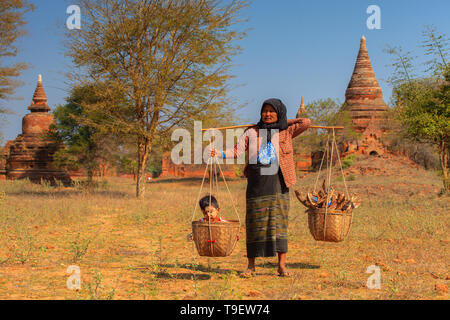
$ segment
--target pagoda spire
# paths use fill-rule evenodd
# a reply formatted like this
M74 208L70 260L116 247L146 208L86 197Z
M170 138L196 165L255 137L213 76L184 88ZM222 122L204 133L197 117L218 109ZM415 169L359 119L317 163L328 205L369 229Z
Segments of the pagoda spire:
M50 108L47 103L47 98L42 82L42 75L38 74L38 82L32 100L32 104L27 108L32 112L46 112L50 111Z
M305 116L307 112L305 107L303 95L301 98L301 104L297 113L296 118L301 118L304 114Z
M373 115L375 116L376 121L381 121L388 108L383 99L382 90L377 80L370 61L366 43L366 39L363 35L360 40L360 46L354 69L345 94L347 108L350 112L355 126L358 131L364 131Z
M357 98L370 88L370 91L377 96L382 97L382 92L375 75L373 70L367 49L366 43L366 39L363 35L360 41L360 47L354 69L353 73L346 92L346 98Z

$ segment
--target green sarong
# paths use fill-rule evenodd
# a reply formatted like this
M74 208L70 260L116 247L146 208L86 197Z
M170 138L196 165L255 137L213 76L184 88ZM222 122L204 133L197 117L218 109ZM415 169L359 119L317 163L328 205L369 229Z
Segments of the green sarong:
M246 236L247 258L264 257L271 257L276 256L277 252L284 253L288 251L288 236L287 232L288 224L288 215L290 204L289 190L286 186L280 168L275 175L261 175L261 169L269 166L260 164L250 164L247 169L247 174L248 182L246 194Z

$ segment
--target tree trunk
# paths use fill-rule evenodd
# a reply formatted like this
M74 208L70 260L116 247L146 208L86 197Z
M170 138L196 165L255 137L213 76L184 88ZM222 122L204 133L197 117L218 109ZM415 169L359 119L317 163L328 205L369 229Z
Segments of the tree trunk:
M145 190L146 179L145 179L147 163L148 161L148 156L150 152L150 143L149 139L138 137L138 162L137 175L136 192L136 196L139 200L144 198Z
M448 157L448 153L447 146L445 142L446 141L442 141L440 145L439 153L440 155L440 161L441 167L443 174L443 180L444 192L448 192L450 188L450 183L449 183L447 167Z

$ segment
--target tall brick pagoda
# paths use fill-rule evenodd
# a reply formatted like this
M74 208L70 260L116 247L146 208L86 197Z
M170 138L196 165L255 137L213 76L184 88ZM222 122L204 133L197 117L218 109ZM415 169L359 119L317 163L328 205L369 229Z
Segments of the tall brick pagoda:
M347 88L345 95L345 107L350 113L353 125L355 130L362 133L362 138L357 141L349 142L348 153L354 152L366 154L381 154L385 153L385 148L379 139L385 131L384 129L388 108L383 99L382 91L373 71L366 45L366 39L363 35L360 42L360 47L353 73Z
M66 184L70 183L70 177L67 172L59 170L52 165L53 155L57 150L58 147L47 135L50 126L54 121L54 116L48 112L51 110L47 103L47 97L42 84L42 78L39 74L37 87L33 96L32 103L27 109L31 111L22 119L22 134L19 134L16 139L7 143L2 153L2 161L4 166L0 172L4 174L6 178L11 180L27 178L34 182L49 181L53 183L58 180Z

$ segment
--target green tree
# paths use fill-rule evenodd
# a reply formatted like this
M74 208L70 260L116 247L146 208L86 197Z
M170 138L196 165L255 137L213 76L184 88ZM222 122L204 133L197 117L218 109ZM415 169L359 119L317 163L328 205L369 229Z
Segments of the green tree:
M440 160L435 147L426 141L422 141L414 140L405 135L406 130L399 119L398 107L388 109L388 114L386 120L386 133L383 135L382 140L383 144L387 147L390 152L397 154L402 154L408 157L415 162L428 170L440 170Z
M401 125L403 134L407 139L433 145L439 154L440 164L443 176L444 189L447 193L449 188L448 175L448 168L450 133L450 97L449 93L450 69L447 62L449 51L448 38L438 33L435 28L426 27L424 34L425 39L423 42L426 49L425 54L432 59L426 62L427 68L426 72L432 72L422 77L404 76L411 75L412 63L406 65L401 61L412 61L406 56L396 51L397 58L394 62L394 75L390 78L397 80L390 82L394 84L393 93L394 109L397 119Z
M390 84L394 87L406 81L409 82L415 77L415 72L413 63L415 58L410 51L404 53L402 47L393 47L388 44L383 51L388 54L394 57L393 63L391 65L394 69L392 74L387 81Z
M344 130L335 130L337 144L348 140L353 140L358 137L358 133L354 131L352 121L349 113L346 108L346 105L330 98L318 99L311 102L305 106L307 113L305 116L311 119L311 121L314 125L325 126L344 126ZM324 150L330 131L322 129L313 129L315 130L310 130L298 138L300 142L296 148L300 153L302 148L310 152L319 151Z
M430 56L432 58L425 63L428 67L427 72L432 71L433 75L438 77L438 78L445 74L446 70L448 67L448 58L450 53L449 38L444 34L439 33L435 27L427 25L424 29L423 34L424 39L421 46L425 48L425 55Z
M68 33L68 54L73 60L75 66L94 83L101 84L101 90L97 93L109 102L90 106L105 114L106 121L98 122L99 126L134 138L137 148L137 171L136 196L142 199L145 189L145 172L154 141L159 136L165 136L175 127L185 127L194 120L200 120L211 112L218 113L230 103L228 93L231 88L228 84L231 57L241 51L236 40L242 39L246 33L234 29L241 23L240 14L246 5L245 0L235 0L231 1L211 0L193 1L187 0L80 0L80 4L84 10L82 30ZM124 103L115 103L117 96L126 98Z
M80 168L85 168L87 172L88 182L92 181L94 171L99 169L100 162L107 162L112 160L112 154L116 151L115 149L118 144L118 140L100 128L89 124L89 121L94 122L103 117L102 114L92 112L88 114L84 111L89 109L84 106L99 103L100 99L96 94L95 85L88 85L80 87L75 87L72 91L70 96L67 100L67 104L57 106L53 112L56 122L54 126L54 138L65 146L57 151L54 156L54 162L59 167L63 167L67 169L76 170Z

